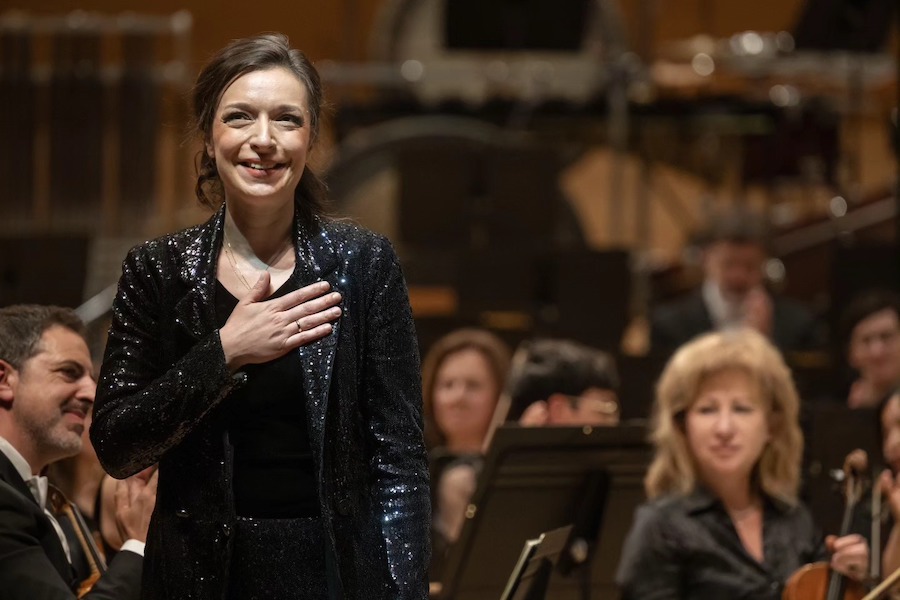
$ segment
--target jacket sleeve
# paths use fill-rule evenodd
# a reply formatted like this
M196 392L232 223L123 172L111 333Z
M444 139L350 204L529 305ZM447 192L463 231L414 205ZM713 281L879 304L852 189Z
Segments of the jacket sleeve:
M373 473L371 492L387 553L388 567L399 600L428 598L427 568L430 558L430 495L426 453L423 435L421 381L419 355L407 290L396 255L388 242L381 238L372 272L368 318L366 324L363 392L368 420L367 427L373 453L370 467Z
M125 260L112 311L113 316L98 385L90 435L98 456L105 469L115 477L124 478L158 462L165 453L178 444L233 387L237 380L228 371L217 330L200 339L181 357L164 356L164 348L174 346L164 343L163 335L171 335L172 327L164 327L162 321L173 309L163 304L174 300L162 290L168 283L159 265L151 259L145 246L131 250Z

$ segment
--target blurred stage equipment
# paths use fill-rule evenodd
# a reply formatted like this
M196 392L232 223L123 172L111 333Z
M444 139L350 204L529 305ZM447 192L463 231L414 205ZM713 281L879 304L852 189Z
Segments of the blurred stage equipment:
M116 16L76 11L63 16L37 16L22 12L0 13L0 104L4 107L0 123L0 233L60 231L84 233L140 234L146 230L147 218L153 219L175 200L177 175L187 158L181 149L182 95L187 86L192 17L185 11L166 17L126 13Z
M508 131L478 119L447 116L425 116L394 120L360 130L346 137L326 176L333 201L340 211L390 237L398 249L404 265L423 347L442 333L461 324L475 323L506 332L512 344L531 332L568 336L614 351L626 322L629 282L628 253L619 251L599 252L588 250L575 212L559 186L560 155L531 135ZM582 319L586 311L604 311L605 319Z
M545 0L480 2L476 0L387 0L381 8L372 41L372 63L361 65L326 63L321 65L322 76L331 83L354 84L373 84L412 94L425 105L434 106L447 101L459 101L474 107L499 98L533 102L560 99L575 102L587 102L605 89L610 76L609 61L625 50L624 33L615 5L607 0L577 0L561 3Z
M639 67L627 49L616 5L606 0L579 0L561 4L542 0L477 2L473 0L388 1L383 4L373 39L372 62L364 64L321 63L320 70L333 95L345 99L335 123L341 145L327 176L335 206L342 212L391 237L400 252L418 316L427 316L431 323L420 320L420 333L426 342L457 324L474 322L505 332L512 343L531 333L576 333L577 339L615 350L622 327L604 328L574 322L575 310L560 310L559 299L575 295L569 289L575 278L582 278L584 298L596 300L595 309L608 306L624 325L630 281L626 252L599 253L587 249L576 212L560 189L560 172L585 143L583 138L551 139L533 131L532 124L549 110L564 118L592 103L607 102L618 112L609 122L619 151L624 154L627 137L627 87ZM617 267L605 273L566 270L567 264L586 266L593 261L612 261ZM357 105L346 101L355 89L368 86L375 92Z

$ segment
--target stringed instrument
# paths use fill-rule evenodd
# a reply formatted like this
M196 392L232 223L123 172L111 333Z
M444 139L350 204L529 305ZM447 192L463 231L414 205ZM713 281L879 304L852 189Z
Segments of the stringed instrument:
M787 582L782 595L782 600L863 600L867 598L867 590L863 584L832 569L826 561L806 565L794 572ZM845 504L839 537L848 535L854 511L865 491L866 486L863 478L855 474L862 471L851 464L860 460L851 453L847 458L844 465L845 483Z
M79 599L83 598L106 571L107 567L103 554L98 547L92 534L75 504L67 499L59 489L51 485L48 489L48 503L52 512L62 526L64 522L68 524L70 530L74 532L74 536L87 563L89 571L86 577L79 582L77 593Z

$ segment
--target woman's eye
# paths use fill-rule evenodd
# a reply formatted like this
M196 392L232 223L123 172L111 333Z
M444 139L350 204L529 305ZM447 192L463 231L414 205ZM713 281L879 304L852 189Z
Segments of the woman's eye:
M304 123L303 117L296 115L291 115L289 114L281 116L278 120L282 122L286 122L291 124L297 127L302 127Z
M242 121L246 121L250 120L250 116L245 113L241 112L233 112L231 113L227 113L222 119L224 123L233 123Z

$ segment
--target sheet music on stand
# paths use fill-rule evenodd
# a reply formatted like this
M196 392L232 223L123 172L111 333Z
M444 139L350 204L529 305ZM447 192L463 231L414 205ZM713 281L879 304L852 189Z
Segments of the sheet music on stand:
M500 600L541 600L545 597L551 572L568 542L573 526L569 525L540 534L538 538L527 540Z

